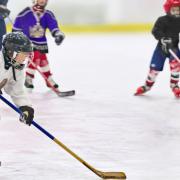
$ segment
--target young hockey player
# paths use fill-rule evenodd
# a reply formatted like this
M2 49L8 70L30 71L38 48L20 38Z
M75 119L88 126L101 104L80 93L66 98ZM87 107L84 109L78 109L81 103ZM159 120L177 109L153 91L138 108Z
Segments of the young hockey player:
M58 88L58 84L52 79L52 74L50 70L49 63L47 59L46 53L48 53L48 48L46 36L46 29L50 30L52 35L55 39L55 44L60 45L65 37L58 27L58 24L56 19L54 15L51 11L45 9L45 8L47 4L48 0L34 0L33 3L34 3L33 7L28 7L23 10L17 17L13 26L13 31L21 31L29 37L29 38L32 42L34 46L34 55L33 64L29 63L26 73L26 77L25 86L28 88L34 88L33 81L33 80L35 73L36 68L32 65L34 64L39 67L43 73L43 74L51 84L52 85L56 88ZM46 81L46 83L49 88L49 85Z
M6 5L7 7L8 0L0 0L0 51L2 47L2 43L3 35L7 34L6 33L6 27L4 19L10 14L10 12L7 8Z
M158 41L158 43L154 52L151 60L149 73L146 80L144 85L139 87L136 92L135 95L140 95L145 93L151 89L155 82L157 76L158 76L159 72L163 70L164 64L167 57L169 59L170 71L171 72L170 85L172 91L176 97L180 97L180 89L178 84L179 80L180 64L170 53L169 51L170 49L174 51L179 58L180 56L180 52L178 46L179 41L180 25L180 0L167 0L164 5L164 9L166 13L167 14L163 16L158 18L153 28L152 33L154 36Z
M31 41L22 33L18 32L15 32L5 35L2 45L2 51L0 51L0 92L3 88L6 93L10 95L13 101L19 108L22 112L24 114L20 117L20 121L23 122L28 125L31 125L34 115L34 110L31 106L31 104L24 90L24 82L25 78L24 74L23 69L24 68L26 59L28 59L33 50Z

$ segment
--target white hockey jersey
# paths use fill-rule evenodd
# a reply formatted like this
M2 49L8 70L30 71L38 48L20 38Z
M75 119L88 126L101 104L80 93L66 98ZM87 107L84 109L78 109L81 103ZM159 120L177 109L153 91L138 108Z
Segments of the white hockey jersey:
M31 106L31 103L28 97L24 87L25 75L23 70L18 70L14 69L16 80L14 78L13 73L13 69L11 66L7 71L5 68L5 64L3 55L1 51L0 52L0 83L5 79L7 79L7 83L5 84L3 88L6 93L11 96L11 97L13 101L18 107L23 106Z

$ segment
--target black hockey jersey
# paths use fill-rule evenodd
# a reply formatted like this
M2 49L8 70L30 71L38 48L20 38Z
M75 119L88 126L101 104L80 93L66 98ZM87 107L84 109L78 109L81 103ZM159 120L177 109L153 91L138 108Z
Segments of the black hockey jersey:
M159 45L160 43L160 39L164 37L168 38L172 38L173 43L174 47L177 47L179 42L180 25L180 18L175 17L168 15L163 16L159 17L155 23L155 24L152 30L152 33L157 40L159 40Z

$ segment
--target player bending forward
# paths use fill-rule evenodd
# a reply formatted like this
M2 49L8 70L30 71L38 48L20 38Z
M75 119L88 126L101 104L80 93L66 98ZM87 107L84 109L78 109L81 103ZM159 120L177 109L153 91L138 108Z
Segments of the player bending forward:
M139 87L136 92L135 95L140 95L150 90L154 84L157 76L158 76L159 72L163 70L164 64L167 57L169 59L170 71L171 72L170 85L172 91L176 97L180 97L180 89L178 84L179 80L180 64L169 52L170 49L174 51L179 58L180 56L180 52L178 46L179 41L180 25L180 0L167 0L165 4L164 5L165 12L167 13L166 15L158 18L153 28L152 33L154 36L158 41L158 43L156 49L155 49L151 60L149 73L146 80L144 85Z
M28 7L23 10L17 17L13 26L13 31L21 31L29 37L29 38L32 42L34 46L34 55L33 62L35 65L40 67L43 74L46 78L50 84L56 88L58 88L58 84L52 79L52 74L50 70L49 63L47 59L46 53L48 53L48 48L46 36L46 29L50 30L52 35L55 39L56 44L59 45L61 44L64 38L64 34L59 30L57 21L54 15L51 11L45 9L45 8L47 4L48 0L35 0L34 3L33 7ZM34 88L33 81L34 75L35 77L35 72L36 68L30 63L29 64L26 73L26 77L25 86L28 88ZM49 85L46 81L46 83L49 88Z
M6 93L10 95L13 101L19 108L22 112L24 114L20 117L20 121L25 123L26 124L31 125L34 115L34 110L31 106L31 104L24 90L24 79L25 81L23 69L25 65L25 61L29 58L31 53L32 53L32 44L28 38L22 33L18 32L12 32L14 33L10 33L5 36L2 45L2 51L0 51L0 90L3 89Z

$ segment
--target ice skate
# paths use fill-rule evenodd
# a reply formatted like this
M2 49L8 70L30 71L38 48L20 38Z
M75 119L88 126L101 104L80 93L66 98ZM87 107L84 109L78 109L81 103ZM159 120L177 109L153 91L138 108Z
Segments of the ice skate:
M136 96L141 95L145 93L150 90L150 87L143 85L145 86L142 86L138 87L135 94L134 95Z
M53 77L49 76L46 82L47 87L51 88L52 85L54 88L58 88L59 87L57 83L55 83L55 81L51 78Z
M175 86L172 90L176 98L180 98L180 90L179 86Z
M29 76L26 76L25 83L26 84L24 84L26 88L33 89L34 87L33 83L33 79Z

